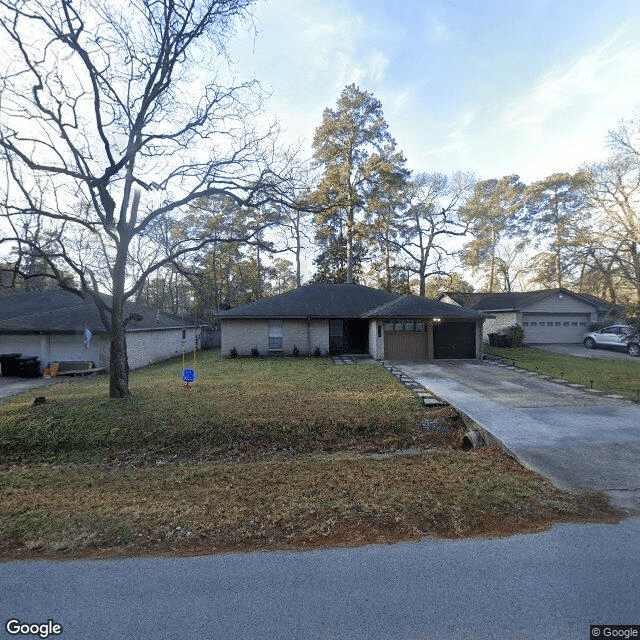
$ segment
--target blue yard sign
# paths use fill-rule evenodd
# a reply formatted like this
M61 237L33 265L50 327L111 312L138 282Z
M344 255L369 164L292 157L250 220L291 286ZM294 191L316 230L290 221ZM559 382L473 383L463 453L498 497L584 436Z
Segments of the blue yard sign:
M196 374L194 369L187 368L183 370L182 374L182 378L183 382L189 384L194 382L196 378Z

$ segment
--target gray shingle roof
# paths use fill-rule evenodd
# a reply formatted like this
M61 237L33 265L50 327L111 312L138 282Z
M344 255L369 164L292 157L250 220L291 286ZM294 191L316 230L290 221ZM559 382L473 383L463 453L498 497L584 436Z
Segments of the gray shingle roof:
M560 293L573 296L591 304L600 309L609 308L613 306L605 301L589 295L578 294L563 288L552 289L524 292L476 293L445 292L449 297L466 307L482 311L520 310L532 304L549 296Z
M221 318L343 318L366 317L374 318L433 317L479 318L483 315L475 311L416 296L402 296L357 284L309 284L286 293L252 303L221 313Z
M405 295L372 310L362 315L369 318L421 318L425 317L432 318L462 319L477 320L486 316L479 311L413 295Z
M358 317L367 311L386 302L396 299L399 295L356 284L308 284L288 292L258 301L221 313L221 318L303 318L310 317L337 318Z
M83 299L70 292L57 290L23 292L0 298L0 333L73 333L82 332L86 326L94 333L105 332L96 304L89 298ZM188 327L190 323L172 315L157 312L156 310L134 305L126 305L126 313L142 313L142 321L132 320L127 326L127 331ZM110 296L104 296L105 301L110 304Z

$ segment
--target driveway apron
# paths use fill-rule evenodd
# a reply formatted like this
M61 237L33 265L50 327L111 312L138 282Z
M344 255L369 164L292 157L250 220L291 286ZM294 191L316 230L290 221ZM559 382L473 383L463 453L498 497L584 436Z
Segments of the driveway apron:
M640 512L640 407L634 403L548 379L534 373L483 361L443 361L435 363L393 363L434 394L470 418L486 435L527 467L547 477L558 487L570 491L602 491L609 495L613 504L636 513Z

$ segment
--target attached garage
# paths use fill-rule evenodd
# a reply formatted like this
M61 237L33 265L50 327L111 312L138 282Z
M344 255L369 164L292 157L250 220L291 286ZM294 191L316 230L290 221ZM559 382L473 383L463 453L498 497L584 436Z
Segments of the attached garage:
M378 335L384 334L383 349L379 347L376 358L388 360L407 361L430 361L436 359L474 359L482 357L482 326L486 316L479 312L416 296L403 296L364 315L376 319L378 324Z
M417 322L407 324L408 330L398 329L399 323L385 323L384 338L384 358L391 360L400 360L427 361L437 359L471 359L476 358L476 324L472 322L453 322L442 321L421 323ZM423 328L416 330L415 326Z
M574 315L522 313L522 324L525 334L527 343L576 343L581 342L584 334L589 330L591 316L587 314Z

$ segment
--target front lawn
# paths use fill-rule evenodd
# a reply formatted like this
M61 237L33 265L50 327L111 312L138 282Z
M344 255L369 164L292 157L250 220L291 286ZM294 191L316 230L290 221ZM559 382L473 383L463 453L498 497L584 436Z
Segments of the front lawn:
M297 454L318 451L358 450L407 447L424 440L424 432L419 426L425 414L418 400L378 365L333 366L330 360L319 358L220 359L219 352L205 352L196 363L197 382L187 390L181 382L182 360L178 359L131 373L132 397L124 401L109 399L106 375L91 380L79 379L46 389L47 404L32 406L34 393L0 402L0 451L10 459L51 462L97 460L105 456L164 456L256 459L276 452Z
M0 401L0 558L184 554L256 549L298 549L414 539L427 535L453 537L537 530L557 521L594 520L615 521L619 516L597 495L574 496L560 491L495 448L462 451L463 420L451 408L428 410L387 372L377 365L334 366L326 359L304 358L221 360L216 352L207 352L194 365L198 375L194 388L186 390L180 380L182 360L175 360L132 373L133 397L126 401L107 399L107 378L79 379L45 389L47 403L33 407L33 393ZM426 430L424 424L438 424L440 435Z
M498 356L518 367L568 381L572 383L581 384L588 388L596 389L621 395L637 402L640 400L640 361L628 360L611 360L600 358L584 358L558 354L534 348L513 348L507 349L485 346L484 351L489 354Z

